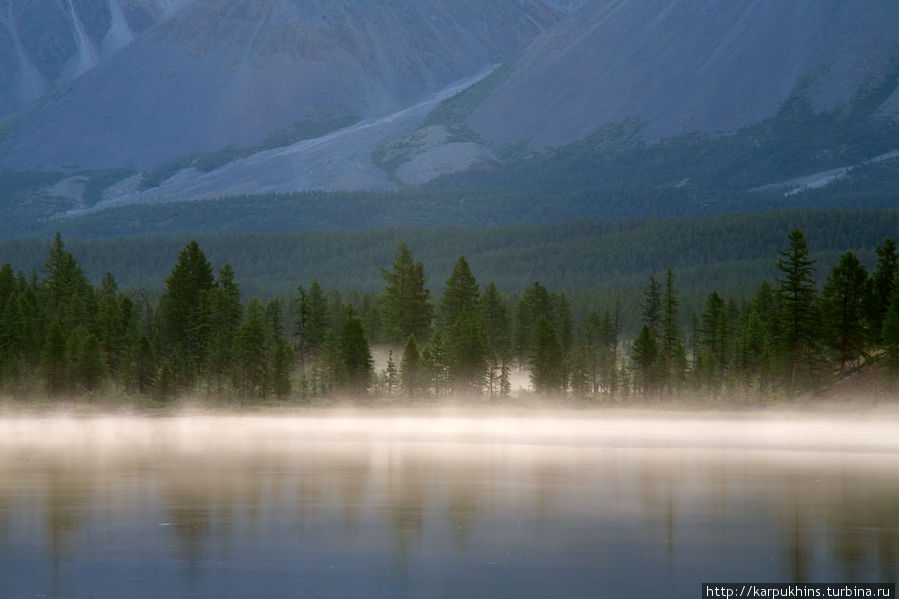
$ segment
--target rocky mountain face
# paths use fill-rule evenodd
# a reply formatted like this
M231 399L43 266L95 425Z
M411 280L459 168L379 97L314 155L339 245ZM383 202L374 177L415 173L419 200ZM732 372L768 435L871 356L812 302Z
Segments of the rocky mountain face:
M58 87L65 85L110 58L144 32L173 14L187 0L63 0L59 2L29 2L21 0L0 0L0 119Z
M0 0L4 26L0 27L1 113L8 116L0 125L0 165L19 168L73 166L80 168L151 167L187 155L308 137L346 123L396 111L494 63L505 62L556 21L559 13L539 0L392 0L67 0L32 4L23 0Z
M638 1L592 0L556 27L539 37L511 63L504 77L468 115L467 123L477 134L491 141L524 141L537 146L563 144L578 140L601 126L630 119L640 122L645 139L656 140L691 131L713 134L730 133L774 115L789 97L802 97L817 113L849 105L861 91L883 85L890 88L874 111L883 115L899 115L899 90L895 76L899 63L899 5L893 0L865 0L857 3L840 0L688 0L642 0Z
M470 174L476 182L508 188L638 186L747 191L856 165L890 166L899 146L899 7L894 0L379 0L0 0L0 116L0 167L66 169L45 192L72 213L125 205L308 190L389 190L441 180L451 187ZM129 168L98 182L81 169Z

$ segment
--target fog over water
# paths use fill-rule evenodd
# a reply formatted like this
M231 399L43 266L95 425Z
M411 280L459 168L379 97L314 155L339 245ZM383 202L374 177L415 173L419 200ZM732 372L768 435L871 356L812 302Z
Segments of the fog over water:
M896 581L899 552L899 417L888 409L859 415L767 411L721 414L570 410L467 413L460 410L373 412L347 410L139 416L5 413L0 420L0 586L3 596L104 597L332 596L336 597L503 596L697 596L702 581Z

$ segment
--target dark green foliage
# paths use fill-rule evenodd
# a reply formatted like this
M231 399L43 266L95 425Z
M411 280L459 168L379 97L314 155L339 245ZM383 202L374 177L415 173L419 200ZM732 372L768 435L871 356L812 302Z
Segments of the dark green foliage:
M635 380L635 387L643 393L649 395L657 389L658 381L658 347L655 335L648 323L644 325L634 341L631 351L631 357L634 364Z
M445 284L443 293L441 297L438 321L438 325L447 330L451 329L455 324L462 313L473 314L478 311L480 294L478 285L464 256L460 256Z
M362 323L352 308L347 308L340 330L338 341L341 374L340 379L340 387L351 394L357 396L364 396L367 392L373 378L373 361Z
M533 329L529 361L531 372L531 382L536 392L543 394L561 393L565 388L566 383L565 379L563 350L553 327L544 316L539 316Z
M47 393L54 397L65 391L68 383L67 370L66 341L64 336L63 329L58 320L54 320L51 324L41 354L41 368Z
M485 288L481 298L481 306L488 343L491 351L495 354L502 357L508 357L511 347L511 332L508 307L506 302L501 295L495 283L490 282Z
M313 279L308 292L304 291L302 287L299 288L297 315L295 323L297 332L300 337L301 352L309 352L314 355L321 349L330 326L328 306L325 295L317 280Z
M422 359L414 336L410 336L404 348L399 371L400 385L407 397L414 398L421 392L422 382Z
M159 312L161 335L170 355L177 353L179 357L186 361L183 372L184 376L178 378L190 386L204 364L208 349L210 326L210 293L215 283L212 268L196 241L191 241L182 251L175 266L165 281L165 288L159 302Z
M889 363L893 370L899 369L899 301L894 301L891 305L884 320L882 332L882 342L886 350Z
M467 395L479 395L483 387L490 353L482 315L474 306L459 313L453 326L449 331L447 339L448 351L448 363L451 377L452 391Z
M774 394L796 394L825 386L843 374L846 365L868 355L876 363L871 316L881 293L854 252L844 252L817 298L810 254L803 232L794 229L776 267L781 274L776 289L766 281L740 299L713 292L706 296L704 309L693 311L689 345L681 339L679 317L683 304L675 292L673 270L667 271L663 289L652 277L648 291L626 295L613 309L590 303L590 295L550 290L539 281L526 286L514 303L514 328L510 337L508 304L495 283L486 286L482 298L466 259L458 259L441 300L441 319L455 313L453 325L440 324L422 350L410 334L399 367L390 350L387 365L376 378L369 344L369 326L377 330L389 294L377 305L372 294L323 289L316 281L293 300L251 301L244 310L232 267L225 263L212 281L211 266L195 242L180 253L155 311L147 291L123 293L108 272L94 289L58 236L51 246L43 277L14 272L9 265L0 267L0 384L7 393L29 392L41 381L49 395L94 394L100 389L168 399L184 393L245 400L290 399L382 393L392 398L429 396L439 400L451 393L503 397L511 394L511 367L528 368L535 392L624 401L634 394L657 398L691 392L703 397L754 402ZM878 248L878 280L893 292L881 328L882 342L892 365L899 364L899 292L885 283L895 252L888 240ZM400 248L393 273L412 273L410 280L424 283L423 266ZM629 333L623 313L636 322L642 314L646 322L630 342L630 356L618 356L619 337ZM285 327L285 308L295 315L296 333L289 342ZM295 365L292 344L305 351L305 358ZM824 345L834 350L829 356L817 351ZM418 298L429 297L422 285L418 285ZM397 277L384 276L388 289Z
M270 350L266 334L266 320L263 306L258 299L254 299L248 304L245 315L234 337L232 348L233 363L232 374L234 387L241 398L265 398L270 389L268 388L269 368L268 355Z
M287 341L283 339L277 340L272 361L272 386L275 396L281 399L287 399L290 395L292 390L291 375L292 366L294 358L292 349Z
M777 266L782 278L778 279L778 294L781 305L781 348L785 355L791 391L796 389L800 376L804 374L811 380L814 376L818 348L816 335L818 331L819 317L816 307L816 294L813 273L814 260L810 256L803 232L799 230L792 230L789 236L790 247L786 250L781 251Z
M840 258L840 262L832 270L822 290L822 321L825 342L837 353L841 374L847 363L858 359L865 350L866 342L865 301L870 297L868 273L853 252L847 252Z
M866 315L869 335L869 339L873 344L879 341L884 319L890 306L899 273L899 259L894 238L890 237L877 247L876 251L878 259L876 269L871 280L870 292L866 302Z
M209 378L214 384L219 395L223 395L225 379L233 364L233 349L234 339L243 318L243 309L239 287L234 280L234 272L230 265L226 263L220 269L214 286L206 292L205 298L209 309L208 318L208 330L205 361L207 365Z
M430 299L430 291L424 287L427 279L422 262L414 262L411 251L405 243L401 243L397 249L392 266L392 270L381 268L381 273L386 285L381 300L383 319L388 331L394 340L403 340L413 335L420 339L426 338L433 319L433 306Z

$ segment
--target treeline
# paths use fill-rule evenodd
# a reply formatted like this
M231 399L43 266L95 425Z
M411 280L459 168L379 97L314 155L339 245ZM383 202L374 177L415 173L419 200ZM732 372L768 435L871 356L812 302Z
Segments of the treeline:
M479 277L495 283L505 293L517 293L536 279L552 289L595 290L608 297L607 305L614 307L614 297L627 289L641 291L650 272L672 268L677 274L685 307L700 306L705 294L713 288L729 293L737 289L751 295L755 281L776 276L772 254L792 229L802 229L821 262L836 262L842 252L851 248L869 268L874 266L876 244L899 231L899 214L895 211L796 211L732 215L705 218L619 222L585 220L527 226L390 229L371 231L330 231L256 234L244 233L93 240L76 239L66 243L91 281L98 282L106 272L113 272L122 288L158 289L184 245L195 238L214 264L230 263L240 275L242 292L253 297L285 297L294 295L297 281L326 280L331 288L378 293L383 282L377 268L389 262L398 243L406 242L427 265L435 292L439 292L458 255L463 254ZM53 234L44 239L0 242L0 262L7 261L26 271L41 269ZM587 309L575 306L574 312L583 316Z
M195 240L182 249L156 301L141 293L123 293L110 273L95 288L57 233L40 275L15 272L7 262L0 270L0 382L7 393L25 397L112 393L165 399L181 395L206 396L224 401L306 400L344 396L386 398L397 401L454 396L508 398L516 371L528 372L532 391L544 395L616 400L694 396L752 401L819 389L865 362L887 355L890 366L899 364L899 293L896 243L890 237L877 248L877 266L871 276L853 252L845 252L817 291L813 264L803 232L794 229L776 264L778 279L761 283L752 299L723 298L716 290L683 328L674 274L670 268L661 282L651 275L639 310L642 326L630 340L623 337L622 315L637 308L630 304L574 317L569 296L535 281L510 299L493 282L480 286L464 256L457 259L439 297L431 297L424 266L402 242L389 268L380 268L383 287L379 295L324 289L317 280L298 288L293 302L244 300L231 265L225 263L216 273ZM388 344L382 368L376 368L370 344L374 340Z

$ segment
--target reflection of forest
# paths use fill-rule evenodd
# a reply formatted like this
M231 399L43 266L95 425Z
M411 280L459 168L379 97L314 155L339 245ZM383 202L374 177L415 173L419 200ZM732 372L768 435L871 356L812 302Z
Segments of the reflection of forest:
M203 450L163 440L154 447L80 445L62 450L3 446L0 457L0 535L6 548L41 537L49 572L87 552L102 559L104 546L119 546L103 536L115 533L181 564L184 577L201 577L207 560L243 560L268 549L289 560L305 550L353 544L384 554L400 567L428 545L461 558L494 542L493 535L509 535L515 542L538 543L564 533L573 521L580 533L601 543L619 529L628 531L631 542L644 547L663 547L670 561L736 526L775 531L772 537L756 539L777 559L772 577L807 581L826 566L836 578L855 581L874 572L883 581L895 581L899 562L899 479L889 455L842 455L746 451L608 449L542 445L373 440L338 442L270 441L260 447L222 442Z

